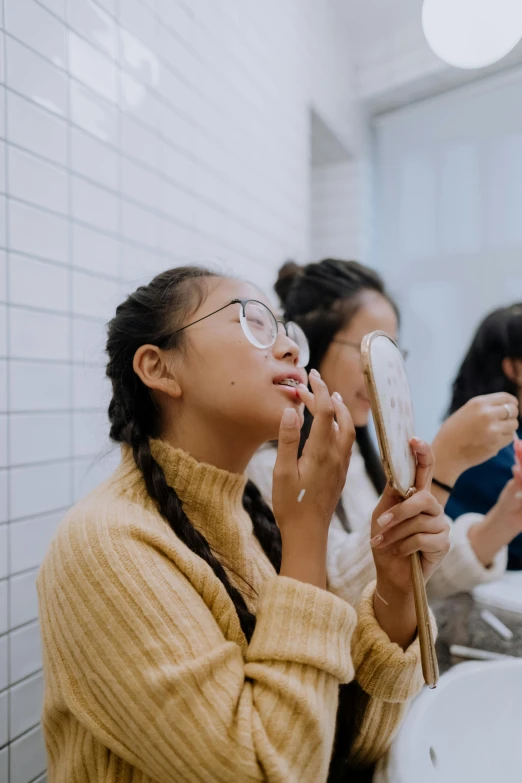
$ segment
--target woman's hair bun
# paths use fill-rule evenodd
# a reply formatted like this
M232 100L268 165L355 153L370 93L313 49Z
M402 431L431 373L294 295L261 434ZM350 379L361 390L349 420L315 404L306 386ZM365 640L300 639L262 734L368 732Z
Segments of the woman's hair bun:
M302 267L293 261L286 261L280 269L278 274L278 278L274 286L274 288L280 300L282 306L284 307L289 293L296 279L304 274L303 266Z

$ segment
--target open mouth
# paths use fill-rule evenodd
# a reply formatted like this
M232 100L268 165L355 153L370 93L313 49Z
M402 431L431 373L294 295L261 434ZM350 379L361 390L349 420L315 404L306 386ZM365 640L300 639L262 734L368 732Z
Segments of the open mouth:
M279 381L277 381L275 385L288 386L293 388L297 388L299 386L299 382L295 379L291 378L286 378Z

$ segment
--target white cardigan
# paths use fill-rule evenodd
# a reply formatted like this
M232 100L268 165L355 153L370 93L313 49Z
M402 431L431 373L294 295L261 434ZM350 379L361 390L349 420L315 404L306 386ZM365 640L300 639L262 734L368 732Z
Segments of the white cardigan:
M336 515L332 520L329 533L327 560L327 572L330 591L352 604L356 604L364 588L376 575L372 552L369 542L371 518L379 497L366 471L364 460L356 442L352 451L349 470L342 497L351 532L347 532ZM478 559L471 546L467 532L470 526L483 518L480 514L467 513L451 523L450 540L450 551L428 583L428 595L431 600L440 599L460 592L469 591L476 585L499 579L505 570L507 561L507 546L498 552L491 566L486 569ZM257 486L268 503L272 506L272 479L276 456L276 448L267 444L254 457L247 470L247 474Z

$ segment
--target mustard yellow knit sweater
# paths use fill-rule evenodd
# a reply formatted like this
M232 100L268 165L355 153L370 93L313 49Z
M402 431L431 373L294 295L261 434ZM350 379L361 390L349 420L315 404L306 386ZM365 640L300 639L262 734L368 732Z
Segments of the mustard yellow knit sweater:
M384 752L399 722L405 703L420 689L422 681L417 641L405 652L390 641L377 624L372 610L372 587L367 590L357 615L351 606L330 593L291 579L277 576L253 534L251 521L241 505L245 479L201 463L160 441L154 441L153 452L182 501L190 520L206 537L258 619L251 643L247 645L231 600L211 569L176 537L148 497L141 474L127 451L116 474L70 511L61 524L40 571L38 582L46 690L43 723L48 755L50 783L146 783L260 781L284 783L319 783L326 780L333 741L339 685L356 677L363 691L352 707L360 711L359 732L350 750L354 764L370 763Z

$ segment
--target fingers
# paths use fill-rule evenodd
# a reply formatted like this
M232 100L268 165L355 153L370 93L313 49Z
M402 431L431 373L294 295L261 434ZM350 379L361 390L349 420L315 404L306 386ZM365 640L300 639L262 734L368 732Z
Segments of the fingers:
M412 438L410 442L411 447L417 459L417 469L416 473L415 486L417 490L423 490L429 487L432 479L435 463L434 455L430 445L424 441L418 438Z
M370 543L373 548L382 548L390 546L414 535L422 533L433 535L446 531L448 526L443 515L433 516L422 514L415 517L382 532L371 539Z
M398 556L408 556L418 551L422 553L431 554L439 553L446 554L449 549L449 540L447 531L445 530L437 534L419 533L409 537L396 544L393 552Z
M294 408L287 408L284 412L281 421L279 433L276 463L274 469L274 477L278 477L286 479L294 479L298 477L297 468L298 450L300 438L300 424L298 414Z
M355 438L355 430L352 418L347 408L344 404L340 395L336 391L332 396L332 401L334 408L335 416L339 429L337 436L337 440L341 456L346 462L349 458Z
M377 520L377 524L380 528L388 530L392 527L416 516L420 514L424 514L432 516L438 516L442 510L440 505L432 494L427 490L422 490L411 497L397 504L390 509Z
M503 392L499 392L495 393L489 394L479 398L492 405L498 406L502 406L506 404L513 406L517 409L519 404L517 398L509 393Z
M316 370L311 370L309 377L310 384L315 398L315 414L308 441L311 447L315 451L323 451L327 446L334 430L333 426L334 422L334 408L333 403L326 385Z

